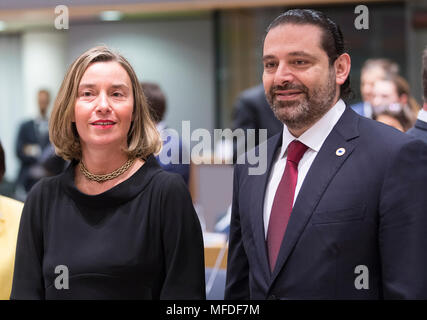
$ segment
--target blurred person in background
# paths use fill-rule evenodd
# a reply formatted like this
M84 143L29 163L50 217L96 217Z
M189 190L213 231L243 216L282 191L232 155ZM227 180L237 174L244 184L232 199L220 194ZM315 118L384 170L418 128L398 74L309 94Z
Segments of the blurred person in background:
M125 58L106 47L91 48L76 59L67 72L56 99L50 122L50 137L58 155L71 162L65 172L57 176L43 179L36 184L29 194L23 210L18 239L11 299L205 299L204 249L201 228L188 189L180 177L162 170L153 156L161 147L160 137L150 117L147 103L133 68ZM58 266L66 269L66 278L58 282Z
M24 200L26 194L37 181L39 177L32 175L31 170L32 166L36 165L45 148L49 145L48 118L48 109L50 102L50 95L48 91L44 89L38 91L37 97L39 110L39 114L36 119L25 121L20 127L18 132L16 148L16 152L21 164L20 169L16 183L16 187L18 188L18 198ZM19 190L24 190L20 194Z
M387 75L392 74L398 74L399 70L399 66L394 62L388 59L382 58L378 58L376 59L370 59L366 60L361 70L360 89L362 101L351 106L357 113L368 118L372 118L373 93L373 89L375 84L378 80L384 79Z
M393 127L403 132L405 132L411 128L413 124L412 115L411 111L407 105L402 105L398 103L391 104L379 107L375 110L373 115L373 119Z
M20 219L23 206L23 203L0 195L0 300L4 300L9 299L11 291L15 257L15 251ZM0 183L4 175L6 167L5 164L5 155L0 141Z
M423 66L422 75L423 98L424 102L423 107L419 112L414 128L410 129L407 133L417 138L422 140L427 143L427 47L423 53L422 62Z
M159 85L149 82L141 82L141 86L148 103L151 116L156 125L156 127L159 132L163 142L163 146L160 154L155 157L161 167L166 171L176 173L181 175L188 186L191 165L182 163L182 159L185 148L179 136L175 136L170 130L164 120L164 117L167 109L166 98ZM165 159L169 160L171 161L166 164Z
M377 114L382 111L383 108L395 104L399 104L410 120L412 126L420 109L420 107L413 97L410 94L410 90L408 82L402 77L398 75L392 75L376 82L373 89L373 113Z
M64 160L64 159L55 154L55 149L53 145L49 144L43 151L39 159L37 166L34 168L39 171L38 174L40 179L44 177L54 176L59 174L65 170L67 165L69 162ZM34 172L33 175L36 176L37 172Z

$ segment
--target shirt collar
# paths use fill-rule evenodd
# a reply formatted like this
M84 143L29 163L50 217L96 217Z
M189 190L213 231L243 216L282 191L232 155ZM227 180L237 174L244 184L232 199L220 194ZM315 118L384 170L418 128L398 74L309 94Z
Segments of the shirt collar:
M283 157L286 151L288 146L293 140L297 140L301 142L316 152L318 152L329 134L340 118L345 110L346 106L342 99L339 99L337 103L325 114L313 125L298 138L294 137L289 131L285 124L284 127L282 141L282 145L279 158Z
M427 122L427 111L423 109L422 108L419 112L418 117L418 119L422 121Z
M46 122L48 121L48 117L44 116L46 117L42 117L41 115L38 115L35 119L36 122Z

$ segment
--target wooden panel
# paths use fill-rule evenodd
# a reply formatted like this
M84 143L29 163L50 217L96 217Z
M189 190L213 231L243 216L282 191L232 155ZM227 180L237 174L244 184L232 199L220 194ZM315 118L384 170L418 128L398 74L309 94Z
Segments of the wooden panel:
M205 253L205 267L208 268L213 268L219 255L222 248L223 247L217 246L213 246L215 247L206 247L204 251ZM228 247L225 252L222 260L220 265L220 269L226 269L227 263Z

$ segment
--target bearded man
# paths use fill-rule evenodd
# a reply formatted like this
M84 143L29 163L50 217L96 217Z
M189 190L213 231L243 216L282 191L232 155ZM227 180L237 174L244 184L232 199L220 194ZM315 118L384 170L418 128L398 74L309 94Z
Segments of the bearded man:
M283 124L283 131L267 140L267 172L263 175L250 175L250 164L235 165L232 213L225 299L427 299L427 196L427 148L425 144L394 129L356 114L343 100L350 92L349 76L351 64L350 56L345 52L343 35L335 22L319 11L298 9L287 11L275 19L267 29L263 50L263 82L267 99L275 115Z

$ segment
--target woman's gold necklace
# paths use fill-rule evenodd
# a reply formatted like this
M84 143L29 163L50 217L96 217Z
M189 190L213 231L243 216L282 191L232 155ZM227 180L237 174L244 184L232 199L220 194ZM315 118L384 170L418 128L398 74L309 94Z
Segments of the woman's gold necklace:
M131 167L135 160L135 158L130 158L132 159L129 159L119 168L110 173L101 175L93 174L89 172L85 166L81 160L79 166L82 173L87 179L101 183L106 181L111 180L121 175L125 172Z

